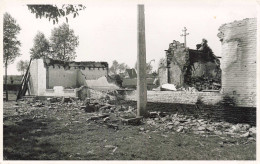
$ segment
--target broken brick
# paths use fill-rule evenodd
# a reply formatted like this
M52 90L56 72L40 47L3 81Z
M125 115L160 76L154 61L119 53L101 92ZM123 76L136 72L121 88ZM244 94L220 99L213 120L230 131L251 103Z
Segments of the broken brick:
M92 120L97 120L102 119L106 117L109 117L109 114L103 114L105 115L94 116L89 119Z
M84 109L86 111L84 112L91 113L89 112L94 112L98 109L94 106L96 105L91 104L87 104Z
M71 98L69 97L63 97L62 99L62 103L65 103L72 102Z
M107 127L110 128L117 130L119 129L118 125L114 124L106 124Z
M140 125L141 121L143 117L138 117L134 118L128 118L130 119L121 118L121 122L124 124L131 125Z

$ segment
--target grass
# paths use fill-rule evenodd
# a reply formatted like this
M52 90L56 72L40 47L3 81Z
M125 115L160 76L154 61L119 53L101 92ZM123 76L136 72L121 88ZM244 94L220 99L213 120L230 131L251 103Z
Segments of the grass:
M224 139L213 135L202 136L191 133L178 133L172 130L166 131L144 124L138 126L126 125L122 125L118 121L119 131L108 127L101 121L86 121L93 113L87 113L72 106L58 106L58 109L52 110L45 107L32 107L25 103L21 106L26 110L31 109L25 114L16 115L12 106L15 102L8 102L4 104L4 147L3 151L5 160L256 160L256 146L255 142L249 142L244 145L245 139L226 137L230 141L224 144L220 144ZM140 127L148 131L140 131Z

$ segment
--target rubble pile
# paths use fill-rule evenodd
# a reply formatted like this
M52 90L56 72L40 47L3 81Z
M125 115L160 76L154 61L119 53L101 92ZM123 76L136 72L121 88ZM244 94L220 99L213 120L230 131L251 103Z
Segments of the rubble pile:
M112 90L119 89L119 88L116 84L112 83L110 83L107 81L107 77L103 76L99 78L94 80L86 80L86 82L87 86L91 88L102 89Z
M237 138L243 137L247 137L251 140L255 140L256 128L257 127L252 127L248 124L233 124L226 122L214 122L210 120L201 119L197 119L192 116L188 116L176 114L164 114L165 116L164 117L160 117L161 113L159 112L158 112L156 117L152 118L149 118L145 120L147 124L151 127L155 127L155 129L159 129L161 131L171 131L181 133L192 133L199 134L203 136L209 135L228 136L226 135Z
M115 95L115 91L100 91L92 89L88 89L90 90L90 93L91 99L100 101L105 99L108 100L114 100L116 99Z
M93 97L84 101L74 98L67 97L59 98L47 98L47 100L37 100L33 98L19 101L11 108L15 109L13 115L17 117L17 121L22 116L26 116L26 119L42 119L51 118L66 121L66 126L82 122L86 122L86 125L93 123L113 129L117 131L125 127L133 125L138 126L140 133L156 132L165 133L193 133L202 136L217 136L222 137L229 136L235 138L245 138L249 141L256 141L256 127L245 124L233 124L226 122L217 122L210 120L196 118L192 116L182 115L177 113L151 112L150 113L148 118L136 117L136 109L128 105L115 105L109 104L109 100L115 100L116 98L112 93L95 91L96 90L91 90L91 94ZM4 113L4 120L8 119ZM57 116L58 112L60 116Z

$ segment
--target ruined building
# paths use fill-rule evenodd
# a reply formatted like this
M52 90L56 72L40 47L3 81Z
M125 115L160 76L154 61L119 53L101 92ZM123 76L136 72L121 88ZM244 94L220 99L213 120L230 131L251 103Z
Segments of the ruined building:
M222 46L222 57L221 61L222 77L222 93L231 97L235 100L237 105L242 106L256 106L256 61L257 31L257 18L252 18L250 19L246 19L239 21L234 21L234 22L222 25L219 29L218 38L219 36Z
M68 62L46 58L47 59L35 59L31 61L29 72L28 92L30 95L41 96L64 96L77 97L77 90L82 86L87 86L88 80L92 85L93 81L102 77L106 77L108 74L108 62Z
M175 84L176 88L189 87L193 87L200 91L203 90L216 90L220 89L221 81L221 72L219 59L215 56L211 50L206 44L206 40L199 45L197 45L198 49L196 50L191 49L187 48L179 42L174 40L172 44L171 42L167 51L166 49L166 64L159 68L160 83L161 85L166 83Z
M257 18L251 18L225 24L220 27L218 35L222 46L221 51L221 57L219 60L216 56L205 53L200 49L200 45L198 45L197 50L185 49L184 44L174 41L170 45L168 50L166 50L166 57L167 61L159 67L160 84L170 83L175 85L178 88L188 86L194 86L197 90L220 89L218 95L222 97L222 100L228 99L233 102L236 106L243 107L256 107L256 62L257 40ZM209 95L207 98L211 98Z

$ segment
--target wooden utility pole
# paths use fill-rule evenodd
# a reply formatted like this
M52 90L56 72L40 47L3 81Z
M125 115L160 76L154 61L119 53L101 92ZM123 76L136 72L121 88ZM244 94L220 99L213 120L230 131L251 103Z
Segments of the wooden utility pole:
M147 114L146 106L147 102L147 91L146 72L146 53L145 34L145 20L144 9L144 5L139 4L138 7L138 30L137 28L138 34L138 46L137 65L137 110L137 117L144 116L148 115Z
M184 27L183 31L182 29L183 32L184 33L180 35L184 37L184 45L186 48L187 43L186 45L186 36L190 34L185 32L187 31L186 27Z

